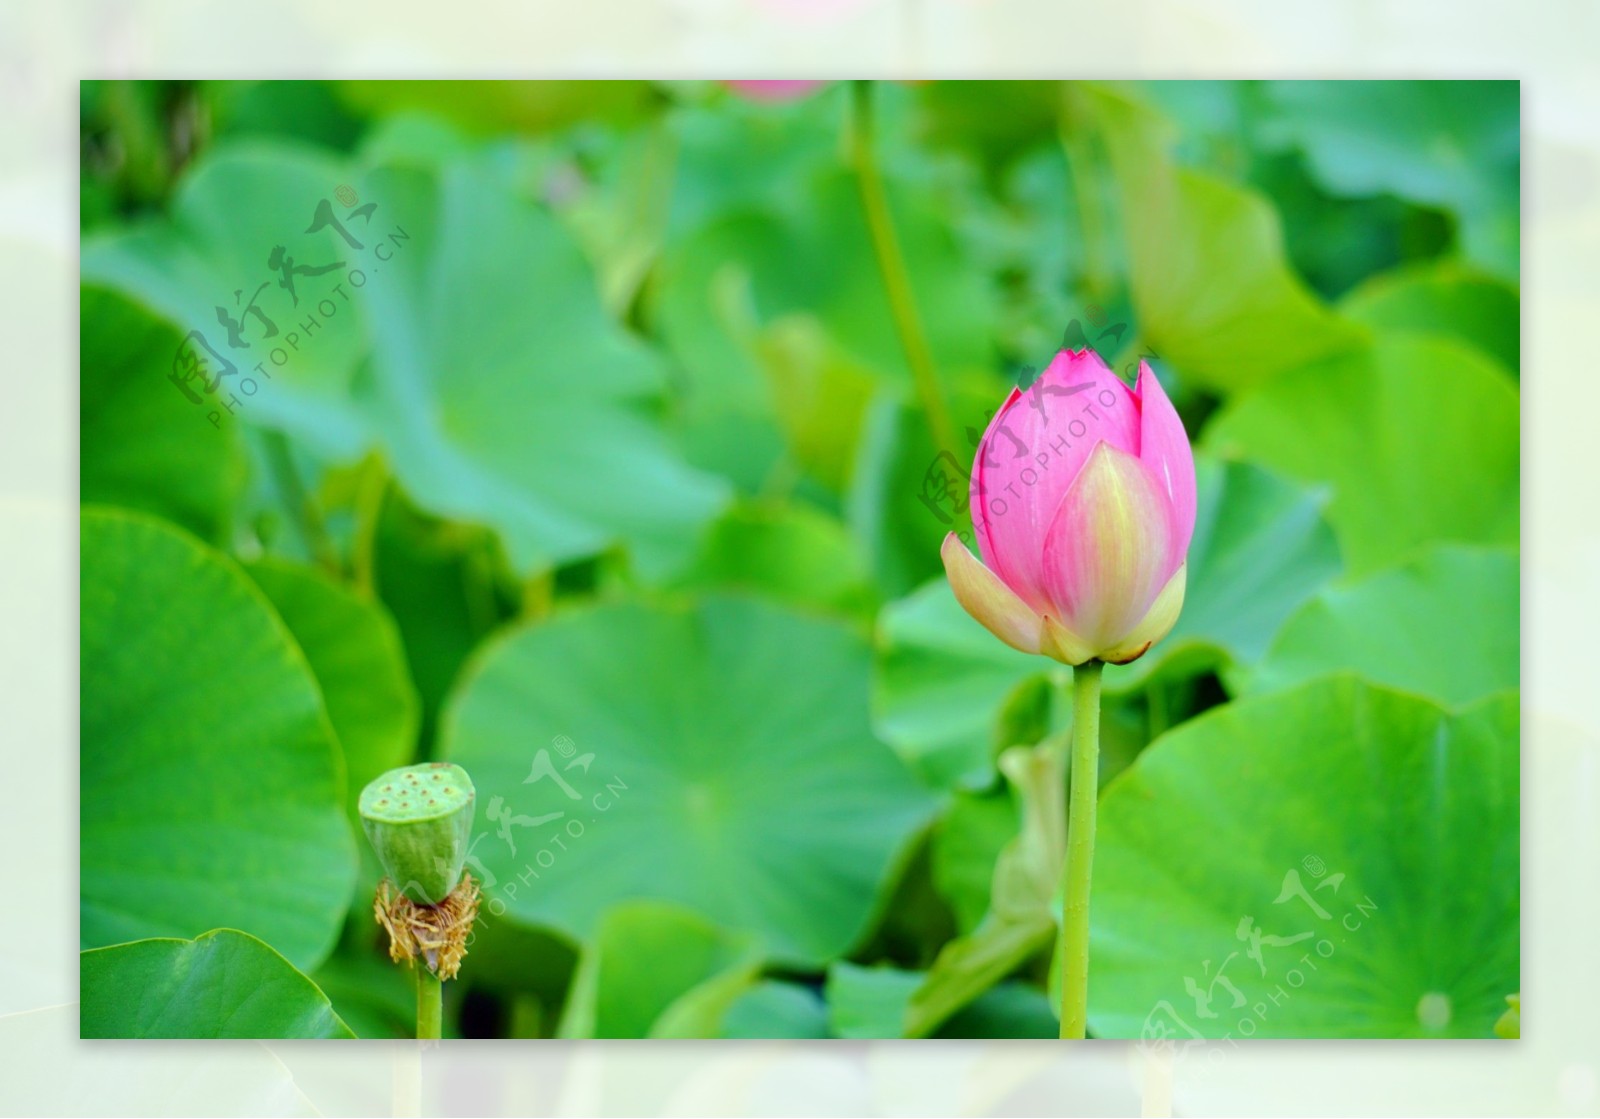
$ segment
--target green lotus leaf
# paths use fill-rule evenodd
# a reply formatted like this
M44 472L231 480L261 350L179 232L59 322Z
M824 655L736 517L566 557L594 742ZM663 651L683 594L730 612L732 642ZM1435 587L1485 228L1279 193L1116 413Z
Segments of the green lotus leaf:
M1421 546L1440 540L1484 544L1516 544L1519 530L1519 394L1504 370L1476 350L1444 338L1412 334L1378 334L1369 345L1348 355L1284 374L1251 393L1236 398L1208 424L1203 442L1210 451L1252 458L1286 475L1333 488L1326 514L1337 533L1350 575L1366 574L1405 558Z
M1326 495L1250 463L1197 456L1197 518L1189 553L1188 586L1182 612L1168 636L1149 653L1128 665L1108 669L1105 687L1120 692L1156 675L1183 676L1219 665L1249 664L1259 659L1283 624L1311 595L1341 571L1339 546L1324 514Z
M1322 303L1288 265L1277 215L1265 197L1228 181L1178 166L1170 152L1171 126L1150 108L1118 91L1096 87L1086 97L1106 143L1129 253L1132 294L1143 342L1185 376L1209 388L1227 393L1260 384L1278 373L1358 344L1361 332Z
M396 624L383 607L314 568L276 558L264 558L246 565L246 571L268 597L295 638L316 676L330 720L339 739L347 766L348 801L353 819L360 788L379 774L402 765L413 755L420 717L417 694L410 681Z
M82 501L137 509L170 519L212 543L223 539L244 484L244 451L233 418L208 406L191 402L170 378L183 333L134 301L107 288L86 284L80 294L80 492Z
M843 962L830 966L826 982L830 1027L833 1036L854 1039L902 1039L908 1004L925 977L922 973L889 967L863 967ZM1037 987L1014 981L998 985L944 1023L935 1037L947 1039L1016 1038L1056 1038L1059 1027L1043 992Z
M1340 306L1345 314L1376 329L1414 331L1441 335L1471 344L1515 374L1520 370L1521 327L1520 300L1517 288L1510 283L1454 264L1433 264L1388 272L1372 278L1345 297Z
M359 908L359 926L353 922L351 928L360 930L361 936L344 945L308 976L338 1009L339 1015L360 1039L414 1039L416 1027L416 975L409 969L396 966L370 938L367 923L372 913L370 892L357 891L363 903ZM475 939L473 951L475 967L477 944ZM381 872L374 868L372 880Z
M1165 735L1102 794L1092 910L1089 1026L1094 1036L1176 1040L1233 1037L1488 1037L1519 977L1519 713L1516 693L1501 693L1454 714L1418 697L1374 687L1351 676L1335 676L1217 708Z
M659 573L688 558L696 534L724 500L721 483L686 466L673 453L658 418L667 385L665 363L608 315L583 252L557 220L526 202L487 163L465 158L442 168L400 164L366 170L289 146L252 140L216 149L183 181L172 219L94 241L84 248L84 275L138 294L185 329L201 331L211 369L234 368L202 389L208 402L234 394L240 419L284 430L333 462L351 462L376 444L386 449L400 482L429 513L490 525L502 535L513 564L525 572L627 543L644 569Z
M856 541L838 520L808 505L744 502L735 505L711 527L702 551L683 578L683 586L694 589L735 589L761 593L783 602L870 618L875 596L866 562Z
M366 221L332 209L334 191L353 178L347 163L303 146L255 140L232 143L199 160L180 182L168 220L149 219L120 231L85 241L81 265L84 278L130 293L175 324L188 341L184 353L204 363L203 374L189 381L207 411L294 433L320 454L353 459L374 435L352 393L358 365L370 347L365 305L350 276L380 242L361 233L372 220L387 233L393 220L414 220L377 209ZM294 291L279 286L282 274L269 263L280 246L294 279ZM356 250L339 234L340 227L363 248ZM295 268L316 269L315 276L294 272Z
M467 161L436 171L382 167L364 179L363 192L383 201L412 239L368 285L375 373L374 403L400 482L425 510L454 519L488 524L500 532L512 566L521 573L627 544L642 568L658 575L687 561L699 532L726 498L721 482L686 466L675 454L658 420L668 371L656 354L607 315L581 248L555 219L521 200L488 169Z
M316 985L264 942L236 930L218 929L192 940L153 938L82 952L80 967L80 1036L87 1038L350 1038L354 1036Z
M1449 210L1457 219L1462 250L1468 259L1514 282L1520 268L1520 201L1521 87L1516 80L1483 81L1281 81L1266 83L1264 140L1299 147L1324 188L1339 196L1371 196L1387 193Z
M584 948L563 1019L561 1036L586 1038L717 1037L728 1008L756 980L761 962L748 938L732 936L681 906L633 902L611 908L592 942Z
M864 935L894 860L932 810L931 798L872 732L867 719L868 648L848 627L741 598L712 598L697 606L670 608L623 603L568 611L492 643L463 678L443 721L441 754L472 772L483 817L468 866L486 882L488 915L553 926L580 940L593 936L609 906L634 899L678 902L730 932L750 934L766 956L804 963L832 958Z
M943 577L884 609L879 620L879 651L873 679L873 714L880 733L934 782L943 785L967 779L986 781L990 770L996 714L1007 696L1033 678L1053 674L1054 664L1044 658L1020 653L1003 644L973 619L958 604Z
M344 812L345 770L311 668L265 597L234 563L177 529L143 515L87 509L82 516L80 939L89 948L148 937L195 935L219 927L235 927L266 940L298 967L313 967L333 947L355 879L355 841Z
M756 984L741 995L728 1009L723 1018L721 1036L732 1039L828 1038L827 1008L820 995L798 985L767 979Z
M1020 811L1008 788L997 792L978 793L959 789L952 795L950 805L933 832L931 852L931 872L940 894L947 899L954 911L960 933L972 933L989 911L996 863L1006 846L1017 836L1020 826Z
M729 209L687 231L666 249L648 299L653 321L688 381L686 406L691 460L728 473L744 490L756 491L786 450L822 483L838 491L855 469L856 448L872 423L870 402L879 391L900 402L913 400L912 380L885 290L855 175L837 157L812 162L779 192ZM937 195L919 175L888 174L886 186L932 360L947 389L969 376L982 376L991 407L1003 396L987 343L997 314L994 294L965 262L964 248ZM982 410L956 404L957 424L982 423ZM917 451L909 495L933 454Z
M1340 669L1352 669L1373 682L1416 693L1448 706L1464 705L1499 691L1520 686L1520 563L1515 552L1445 545L1418 558L1355 583L1326 588L1287 622L1259 667L1245 676L1247 691L1266 692Z

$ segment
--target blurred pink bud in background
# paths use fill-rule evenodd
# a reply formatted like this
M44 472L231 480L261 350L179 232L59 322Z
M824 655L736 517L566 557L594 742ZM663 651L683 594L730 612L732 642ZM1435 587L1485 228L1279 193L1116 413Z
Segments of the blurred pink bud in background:
M828 83L820 80L739 80L723 82L726 86L747 99L755 101L782 102L797 100L810 94Z

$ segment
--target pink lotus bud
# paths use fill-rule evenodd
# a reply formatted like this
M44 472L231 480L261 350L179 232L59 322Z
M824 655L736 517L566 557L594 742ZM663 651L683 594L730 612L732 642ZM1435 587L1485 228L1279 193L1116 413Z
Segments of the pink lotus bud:
M828 83L821 80L730 80L722 83L736 93L751 101L782 102L797 100L806 96Z
M983 435L972 471L970 503L982 564L950 533L940 550L952 589L965 610L1011 647L1076 665L1092 659L1124 664L1137 658L1168 633L1182 610L1187 554L1196 518L1195 470L1190 444L1182 423L1150 367L1141 361L1137 388L1130 390L1092 350L1063 350L1027 391L1013 390Z

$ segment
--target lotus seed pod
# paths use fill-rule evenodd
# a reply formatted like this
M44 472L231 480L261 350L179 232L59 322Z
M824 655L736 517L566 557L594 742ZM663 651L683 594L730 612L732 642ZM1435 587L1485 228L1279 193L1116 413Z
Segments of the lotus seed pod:
M476 793L467 772L452 763L436 762L396 768L367 784L358 800L363 829L390 878L407 898L422 905L438 905L460 881L469 845Z

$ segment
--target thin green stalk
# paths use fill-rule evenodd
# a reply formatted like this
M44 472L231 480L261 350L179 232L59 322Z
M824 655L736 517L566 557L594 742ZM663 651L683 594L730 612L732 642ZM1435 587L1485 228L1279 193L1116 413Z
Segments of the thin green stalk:
M913 381L937 448L955 455L959 451L950 414L916 308L909 272L899 246L875 154L871 81L852 82L852 156L866 218L898 336L912 374Z
M337 553L315 502L299 476L287 438L280 432L269 430L262 435L267 464L291 521L313 561L329 571L337 574L339 570Z
M1104 203L1099 192L1098 169L1091 138L1091 116L1082 90L1076 82L1061 82L1058 131L1068 163L1081 230L1084 285L1091 298L1103 298L1110 292L1110 282L1106 236L1109 223Z
M497 562L494 537L486 531L474 530L466 541L461 569L462 586L469 622L478 634L486 633L500 621L495 591Z
M351 547L351 569L352 579L358 591L368 598L377 598L377 589L375 575L377 542L389 481L388 470L383 460L374 453L363 465L354 501L354 528Z
M1099 751L1100 688L1103 662L1092 660L1074 668L1074 718L1071 760L1071 779L1062 930L1060 940L1061 1009L1060 1038L1081 1039L1086 1036L1090 891L1095 838Z
M170 188L173 174L164 91L149 84L119 80L103 83L103 112L112 126L117 146L117 186L131 200L143 206L158 202Z
M417 1040L437 1040L441 1038L442 1020L442 980L430 969L419 962L414 966L417 976Z

